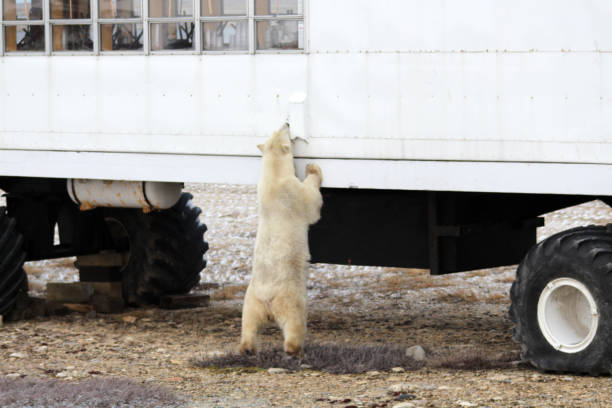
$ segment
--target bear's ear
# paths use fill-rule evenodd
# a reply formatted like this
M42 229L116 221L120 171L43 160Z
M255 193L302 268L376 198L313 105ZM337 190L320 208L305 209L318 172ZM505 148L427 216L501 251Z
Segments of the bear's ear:
M265 145L263 144L258 144L257 147L263 154L264 150Z
M282 144L281 147L282 152L285 154L286 154L291 152L291 148L289 144Z

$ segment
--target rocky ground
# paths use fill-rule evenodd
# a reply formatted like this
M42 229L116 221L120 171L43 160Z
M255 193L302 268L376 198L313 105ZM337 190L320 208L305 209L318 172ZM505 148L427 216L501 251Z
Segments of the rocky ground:
M249 275L250 258L256 230L255 196L253 187L209 185L188 185L203 210L202 219L210 228L205 237L210 244L209 265L202 274L202 283L196 290L211 294L213 302L206 308L172 311L153 308L131 309L119 315L74 314L4 324L0 331L0 375L11 378L48 378L72 382L87 378L122 377L146 384L162 385L187 397L193 407L282 407L417 406L462 407L481 406L498 407L531 406L608 406L612 395L612 378L542 374L517 361L508 368L487 370L424 368L415 371L333 375L307 369L291 373L275 374L259 369L206 369L195 367L192 360L221 354L234 349L239 341L241 301ZM476 353L482 356L517 355L520 348L511 339L512 324L508 318L508 291L513 279L515 266L435 277L422 270L345 266L313 265L310 272L309 291L310 312L308 341L313 343L422 345L428 352ZM540 237L577 225L612 223L612 210L599 202L593 202L547 215L547 226L541 229ZM43 296L46 280L70 281L76 278L71 259L30 263L26 268L30 276L31 295ZM281 334L276 328L267 328L262 335L263 345L281 345ZM218 282L221 287L210 289L205 283Z

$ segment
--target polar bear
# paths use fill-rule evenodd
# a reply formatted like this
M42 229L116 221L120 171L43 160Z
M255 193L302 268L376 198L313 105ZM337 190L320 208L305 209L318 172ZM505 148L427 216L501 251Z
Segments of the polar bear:
M285 124L263 144L257 146L263 152L263 172L257 187L259 220L254 252L252 276L245 295L242 316L242 332L240 349L242 353L255 351L257 335L260 328L265 322L275 322L281 328L284 339L284 350L287 354L295 356L301 354L306 332L306 311L307 305L306 282L306 269L310 257L308 245L308 227L319 220L322 203L322 197L319 190L322 180L322 171L315 163L306 166L306 177L303 182L296 178L290 139L289 125Z

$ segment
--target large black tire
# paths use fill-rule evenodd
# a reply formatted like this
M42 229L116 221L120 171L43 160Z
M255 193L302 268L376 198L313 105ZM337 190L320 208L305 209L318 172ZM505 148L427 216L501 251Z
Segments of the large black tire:
M207 265L204 256L209 247L202 237L207 227L199 221L200 209L192 204L192 195L184 192L177 203L170 209L146 214L139 210L111 209L106 216L107 224L116 221L124 228L129 246L129 255L127 263L122 267L122 275L123 293L126 303L133 305L140 305L150 303L158 303L161 295L186 294L199 282L201 270ZM117 241L120 250L120 246L126 244Z
M510 317L515 324L514 339L521 344L523 359L532 363L535 367L546 371L583 373L595 375L612 372L612 224L607 227L599 226L581 227L565 231L552 236L534 246L518 267L516 279L511 288L511 300Z
M23 269L23 265L26 255L23 249L23 237L16 229L16 221L8 216L5 207L0 207L0 315L6 316L13 309L18 298L23 291L27 294L28 287L27 284L27 275Z

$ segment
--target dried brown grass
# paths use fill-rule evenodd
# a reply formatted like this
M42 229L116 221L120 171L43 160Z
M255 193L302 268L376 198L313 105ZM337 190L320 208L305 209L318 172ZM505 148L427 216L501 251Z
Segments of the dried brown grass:
M495 280L498 282L505 283L512 283L515 281L516 277L517 276L512 275L512 276L505 277L501 277Z
M490 294L487 296L481 299L482 301L486 303L497 304L509 304L510 302L510 298L508 294L498 293L494 293L496 294Z
M249 285L243 284L241 285L234 285L226 286L216 291L211 295L211 299L216 301L225 300L232 300L237 299L242 297L248 286Z
M458 302L472 303L479 302L480 300L474 291L469 289L458 289L451 292L447 292L439 293L435 298L435 300L440 301L451 303L460 303Z
M426 270L403 270L399 273L391 275L387 275L382 278L382 286L384 290L397 292L405 290L415 290L428 288L445 287L450 285L443 277L430 276Z

